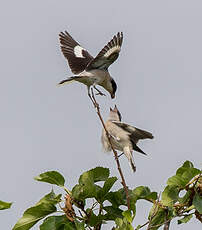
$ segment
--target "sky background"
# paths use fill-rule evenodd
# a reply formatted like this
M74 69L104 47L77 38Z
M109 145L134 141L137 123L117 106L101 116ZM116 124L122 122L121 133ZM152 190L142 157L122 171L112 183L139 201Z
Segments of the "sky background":
M132 188L142 185L148 186L153 190L160 192L166 184L166 180L187 160L191 160L198 169L202 166L201 148L202 124L201 126L202 111L201 101L202 95L202 31L201 27L202 17L202 0L172 0L94 1L62 0L58 1L48 0L38 0L32 1L22 0L14 1L9 0L0 2L0 58L1 62L0 75L0 138L1 142L0 147L1 160L0 173L0 200L14 202L12 208L0 212L0 228L4 230L10 230L28 207L34 205L39 199L50 191L52 187L47 184L34 181L33 177L49 170L58 170L66 179L66 187L71 188L76 184L80 174L87 170L99 166L109 167L113 176L119 176L114 159L112 154L103 154L100 139L102 126L87 95L86 87L77 83L60 87L56 86L59 81L72 75L60 50L58 35L60 31L66 30L84 47L95 56L112 37L119 31L123 31L124 35L123 45L119 58L110 68L110 73L116 81L118 86L116 99L111 100L110 96L97 98L104 118L108 116L110 106L117 105L122 114L123 121L135 126L152 132L156 139L143 141L138 145L149 155L146 157L135 152L134 156L137 168L136 174L132 172L125 157L121 157L121 165L128 185ZM137 208L137 215L135 226L145 223L150 206L145 202L140 201ZM202 225L195 219L186 224L177 226L175 219L171 224L170 229L187 230L192 229L199 230ZM118 181L116 188L121 186Z

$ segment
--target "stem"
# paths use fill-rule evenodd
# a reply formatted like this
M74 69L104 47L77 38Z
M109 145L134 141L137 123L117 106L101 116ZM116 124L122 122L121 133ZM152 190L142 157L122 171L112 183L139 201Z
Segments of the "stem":
M118 170L121 177L122 182L121 182L125 191L126 195L127 205L129 211L130 208L130 200L127 186L126 185L125 179L122 172L120 164L118 157L118 155L113 146L111 141L110 136L107 130L104 122L100 112L100 108L99 105L96 100L94 94L92 87L91 90L92 98L94 102L95 103L93 103L96 109L96 111L100 120L105 131L110 145L114 154L114 155L117 165Z
M64 185L63 188L66 192L67 194L71 195L70 189L69 191Z
M160 199L161 194L160 192L156 201L153 202L155 202L155 206L153 212L153 213L150 218L148 222L148 225L147 230L150 230L151 224L153 218L156 214L158 210L159 201Z
M171 220L170 220L164 224L164 226L163 230L169 230Z
M148 220L145 224L141 225L138 229L140 229L150 223L149 222ZM134 229L137 230L137 229L138 228Z

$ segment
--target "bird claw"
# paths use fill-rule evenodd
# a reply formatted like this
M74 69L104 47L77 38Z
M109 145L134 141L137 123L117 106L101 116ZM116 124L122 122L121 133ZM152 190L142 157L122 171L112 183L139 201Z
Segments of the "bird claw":
M96 95L107 96L105 94L100 91L101 92L96 93Z
M95 87L97 86L93 86L93 88L97 91L96 95L107 96L105 94L100 91L100 90Z
M122 154L117 155L118 158L124 154L124 152L120 153Z

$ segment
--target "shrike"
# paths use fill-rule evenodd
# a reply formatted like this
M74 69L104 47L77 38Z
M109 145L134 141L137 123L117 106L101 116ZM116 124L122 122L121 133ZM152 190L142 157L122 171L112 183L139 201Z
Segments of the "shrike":
M59 33L61 48L62 52L69 64L71 70L75 75L64 80L59 83L61 85L66 83L70 83L76 81L85 84L87 87L89 96L92 100L90 93L90 89L91 85L100 95L105 95L101 91L96 88L96 85L99 85L106 89L110 94L112 99L115 97L115 93L117 89L117 86L114 80L110 75L108 71L109 66L118 58L122 43L123 39L123 33L117 33L108 44L104 46L104 47L98 54L95 58L90 55L87 50L81 47L70 35L67 31Z
M137 128L121 122L121 115L116 106L112 110L110 107L110 112L109 117L105 124L105 126L108 132L112 145L113 146L115 150L122 151L128 159L133 171L135 172L136 170L132 153L133 149L134 150L141 153L146 155L137 145L138 141L141 139L153 139L153 135L151 133ZM112 149L107 137L105 130L103 129L102 133L101 142L102 142L103 148L106 152L110 152Z

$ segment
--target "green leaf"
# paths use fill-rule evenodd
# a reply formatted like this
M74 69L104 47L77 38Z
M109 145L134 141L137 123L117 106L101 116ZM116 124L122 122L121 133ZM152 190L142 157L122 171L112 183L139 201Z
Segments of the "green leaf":
M105 181L108 179L109 175L109 169L100 167L97 167L95 168L83 173L80 177L79 180L79 184L76 185L72 190L72 197L78 200L83 200L87 198L93 198L93 197L97 199L101 197L100 196L96 194L106 193L109 188L110 190L110 186L112 186L115 179L110 179L105 183L104 188L102 188L94 183L101 181ZM102 189L102 193L101 191Z
M83 173L80 177L79 180L79 184L81 184L85 182L88 177L93 183L96 182L101 181L105 181L109 176L109 170L110 169L101 167L97 167L95 168Z
M121 219L119 218L118 218L115 220L116 226L115 230L134 230L134 229L130 223L128 222L126 218Z
M162 204L166 206L172 206L178 199L179 189L175 186L173 186L167 185L162 194Z
M117 218L123 218L122 214L123 210L119 209L118 207L116 208L112 206L106 206L102 208L108 213L106 214L105 215L105 220L113 220Z
M189 161L185 161L182 167L189 168L193 168L194 167L193 163Z
M108 177L104 184L103 188L101 189L100 190L97 195L97 198L102 202L107 199L106 198L105 195L106 197L106 195L112 187L117 180L117 177L110 177L109 179Z
M75 225L73 223L69 222L69 223L67 223L64 225L64 229L61 229L61 230L75 230ZM52 229L49 229L52 230ZM60 230L60 229L59 230Z
M140 199L144 199L148 201L153 201L157 199L157 193L155 192L151 192L149 188L145 186L138 186L140 187L136 187L132 192L131 197L132 202L135 202Z
M179 188L184 188L186 185L186 181L180 176L182 175L176 175L171 177L167 180L167 184L171 186L177 186Z
M192 191L190 190L189 189L183 197L179 197L178 200L181 204L187 203L189 199L190 199L192 195Z
M77 230L85 230L85 226L84 222L80 222L77 220L75 220L75 225Z
M65 182L65 179L64 178L59 172L55 171L48 171L44 173L43 173L36 177L34 179L38 181L45 182L52 184L54 184L58 186L63 187Z
M87 213L89 214L88 223L91 227L94 227L100 224L105 218L105 216L100 214L101 215L95 215L91 209L87 209Z
M132 224L133 218L132 214L130 210L125 210L127 211L123 211L122 214L127 220L130 224L131 222Z
M57 195L55 194L53 190L51 190L51 192L43 197L43 198L38 201L36 205L38 205L42 203L49 203L54 204L54 205L59 203L60 201L61 203L61 196L62 196L61 194Z
M189 161L188 161L184 162L184 163L181 167L177 169L176 174L177 175L181 175L187 170L194 167L192 163Z
M181 219L177 221L178 223L179 224L186 223L193 217L192 213L191 215L187 215Z
M168 185L174 185L180 188L181 189L185 188L185 187L190 180L195 176L200 173L200 170L197 169L193 167L193 165L190 161L187 161L176 171L176 175L169 178L167 182Z
M57 208L56 210L55 204L58 203L58 196L55 195L53 191L50 191L52 192L48 194L44 197L34 206L26 210L23 215L14 226L13 230L28 230L40 220L44 218L48 215L52 213L56 212Z
M145 186L140 186L136 188L131 192L136 195L138 199L139 199L143 198L147 196L151 193L149 188Z
M151 221L151 226L149 227L153 227L150 229L155 230L156 230L161 227L162 224L165 222L166 217L166 213L164 209L160 208L159 207L155 215L154 216ZM156 227L155 227L156 225L160 225L161 226Z
M157 192L151 192L151 193L144 197L144 199L150 201L150 200L155 201L158 197L158 196Z
M195 168L192 168L187 170L181 175L184 180L185 180L186 184L190 182L190 180L192 180L196 175L200 174L200 170Z
M119 189L118 191L114 192L110 192L106 194L106 200L107 200L112 203L113 207L120 207L118 206L123 205L127 206L126 198L124 189Z
M199 213L202 214L202 196L200 196L196 191L196 195L195 193L193 200L193 204Z
M134 229L137 230L141 229L141 225L139 225Z
M65 215L61 215L63 216L52 216L48 217L44 220L43 224L40 225L40 230L60 230L62 226L66 225L64 224L70 222Z
M92 183L91 182L86 180L84 184L82 185L78 185L74 186L74 188L72 190L72 194L73 198L77 200L81 200L83 201L87 198L97 197L96 196L97 186Z
M0 210L9 209L11 207L12 203L5 202L0 200Z

